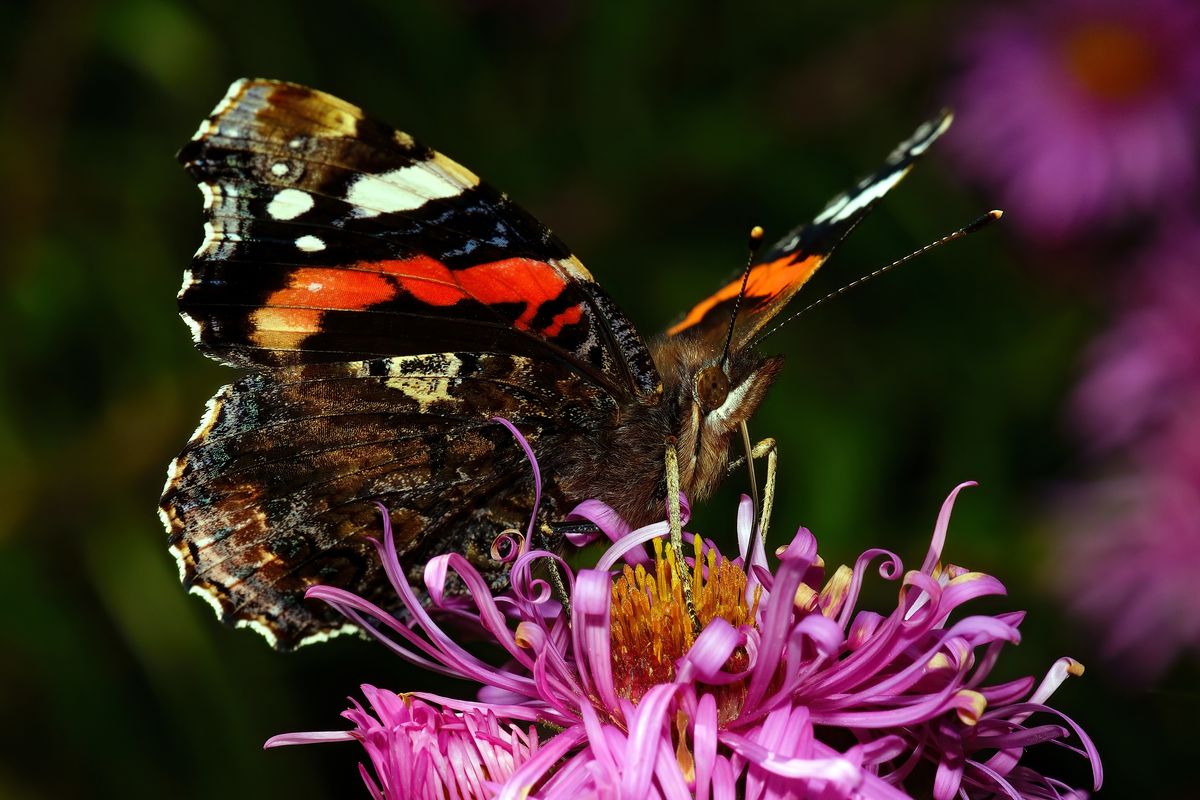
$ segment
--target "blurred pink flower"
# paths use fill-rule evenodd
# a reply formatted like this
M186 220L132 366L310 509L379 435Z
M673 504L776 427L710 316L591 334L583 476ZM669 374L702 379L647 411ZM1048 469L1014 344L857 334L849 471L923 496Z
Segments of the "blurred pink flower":
M960 119L947 140L965 171L1000 190L1007 218L1028 234L1054 243L1088 231L1091 225L1113 223L1160 205L1176 205L1195 189L1198 177L1197 141L1200 128L1200 7L1192 0L1149 0L1140 4L1119 0L1049 0L1017 6L998 6L967 21L960 48L964 69L949 92Z
M1106 479L1076 493L1066 505L1060 563L1069 564L1071 569L1055 576L1055 583L1065 590L1074 606L1102 635L1111 664L1136 680L1147 681L1157 678L1182 654L1200 655L1200 492L1200 421L1193 418L1171 428L1161 445L1178 436L1177 445L1158 463L1140 462L1135 469L1121 477Z
M1130 282L1126 305L1113 327L1096 342L1089 357L1090 364L1073 401L1073 420L1087 441L1121 460L1120 473L1074 493L1064 508L1062 563L1073 565L1069 574L1057 576L1055 583L1068 591L1076 608L1102 632L1114 664L1144 680L1159 676L1182 652L1200 652L1200 483L1200 319L1200 229L1175 229L1139 263Z
M712 543L688 534L694 556L682 571L693 590L696 628L687 609L673 553L662 545L665 521L632 532L604 505L591 500L576 510L616 540L595 568L572 573L557 556L510 541L512 593L496 598L475 568L461 555L440 556L427 564L424 581L434 608L446 602L448 586L463 586L473 607L456 606L459 620L469 616L509 657L497 667L464 650L433 618L404 578L386 512L380 556L406 611L403 620L344 590L318 586L310 590L404 658L420 666L482 685L474 702L415 692L414 699L463 716L466 734L480 736L466 721L487 714L492 751L451 736L461 758L511 750L507 778L491 768L483 770L499 798L646 797L909 798L905 786L919 783L919 763L933 764L933 785L917 786L918 796L1032 798L1074 796L1063 784L1020 764L1026 747L1077 738L1100 786L1100 761L1090 740L1068 719L1044 704L1062 679L1083 669L1069 658L1059 661L1039 687L1032 678L984 685L1005 643L1018 643L1022 613L958 616L964 604L1005 590L996 578L939 563L957 488L944 504L922 567L906 572L895 554L875 548L827 576L813 536L803 528L780 553L773 572L752 530L752 503L744 497L738 515L739 558L725 559ZM863 581L876 560L880 577L898 582L898 604L886 615L856 608ZM269 745L354 738L366 743L377 722L352 711L359 729L345 734L287 734ZM566 615L546 581L534 577L534 568L551 560L563 574L571 603ZM386 735L374 738L373 763L412 763L408 729L396 738L403 758L388 759ZM520 733L516 725L534 723L542 733L540 742ZM1033 714L1052 717L1039 725L1026 724Z

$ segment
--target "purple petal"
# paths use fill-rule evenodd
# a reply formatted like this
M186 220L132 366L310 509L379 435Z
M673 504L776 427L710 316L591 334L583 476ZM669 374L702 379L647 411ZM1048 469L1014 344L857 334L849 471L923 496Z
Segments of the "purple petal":
M844 758L816 758L812 759L784 758L738 734L727 732L720 737L723 743L755 765L773 774L784 777L828 781L847 793L862 783L862 771Z
M605 706L612 711L618 708L619 703L613 680L610 644L611 635L610 614L612 585L609 573L599 570L581 570L577 577L576 589L572 604L572 622L575 658L585 685L595 692Z
M490 421L501 424L511 432L524 452L531 466L535 484L535 493L530 520L527 527L525 543L527 544L531 539L535 528L537 515L540 503L542 484L538 462L532 448L527 440L516 427L515 425L506 419L497 416L490 418Z
M718 726L717 709L715 697L708 692L701 696L696 710L693 716L693 754L696 772L695 785L696 800L707 800L711 781L714 777L715 761L717 756Z
M559 733L546 742L539 745L537 751L525 763L518 767L504 784L497 796L497 800L525 800L534 786L563 757L580 742L585 739L585 732L582 726L573 726Z
M903 574L903 565L899 557L890 551L881 549L868 549L856 561L846 599L838 620L839 625L844 629L853 614L858 600L866 570L874 559L880 556L887 558L879 567L879 575L887 580L893 580Z
M671 736L657 737L657 752L655 762L654 777L666 800L693 800L693 796L689 791L678 760L673 748Z
M263 749L270 749L275 747L317 743L352 741L356 738L351 731L315 731L313 732L299 732L280 734L270 737L263 745Z
M793 614L793 598L805 572L816 558L815 540L807 530L801 528L781 557L781 564L766 602L767 608L760 627L759 651L745 699L744 709L748 711L756 710L767 689L786 646L788 632Z
M665 727L666 717L678 690L677 685L661 684L650 688L641 699L629 723L630 731L628 743L628 752L632 757L625 762L621 786L621 797L631 798L642 797L647 793L656 762L648 755L656 752L660 741L665 737L670 743L670 733Z
M744 676L740 674L723 673L722 669L735 649L745 640L744 634L722 618L716 617L703 629L685 656L678 661L675 683L690 684L698 681L711 684L725 684L741 680Z
M737 780L738 772L733 767L729 759L723 756L718 756L715 762L713 770L713 800L738 800L737 793Z
M649 564L649 560L644 551L640 546L653 539L665 536L669 533L669 522L663 521L653 523L633 531L609 547L596 564L596 570L611 570L619 560L623 558L627 561L634 564L640 563ZM639 553L646 559L630 556L633 552Z
M929 575L940 559L945 544L950 518L956 498L964 488L979 486L976 481L968 481L960 484L954 488L944 502L939 512L930 546L920 571Z
M592 523L612 542L620 541L632 530L628 523L613 509L599 500L589 499L577 505L567 516L568 521L584 520ZM568 539L574 546L583 546L596 538L595 534L568 534ZM650 558L642 553L643 563L649 563Z

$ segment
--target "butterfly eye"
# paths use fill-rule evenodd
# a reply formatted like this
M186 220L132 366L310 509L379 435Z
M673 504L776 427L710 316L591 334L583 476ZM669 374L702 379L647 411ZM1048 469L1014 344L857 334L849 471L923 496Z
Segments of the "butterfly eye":
M730 387L728 378L719 366L714 365L703 368L697 375L695 382L695 395L702 408L706 413L720 407L728 396Z

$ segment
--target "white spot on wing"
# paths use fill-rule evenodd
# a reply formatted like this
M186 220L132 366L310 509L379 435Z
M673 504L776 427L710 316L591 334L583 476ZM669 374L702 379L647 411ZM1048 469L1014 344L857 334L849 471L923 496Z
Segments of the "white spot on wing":
M389 213L416 209L431 200L453 197L462 191L463 185L456 179L436 168L429 162L401 168L377 175L363 175L350 186L345 200L358 207L359 216L375 216L381 213Z
M189 590L189 593L196 595L202 598L212 607L218 618L224 617L224 610L217 595L209 589L198 584L194 584Z
M295 240L296 247L302 251L307 252L317 252L323 250L326 246L323 240L318 237L311 235L304 235Z
M194 344L200 344L202 341L202 328L199 322L190 316L182 313L181 317L188 327Z
M195 134L193 135L192 140L199 140L211 134L215 130L209 119L202 120Z
M289 170L288 164L284 162L276 162L270 168L273 175L280 177L285 176Z
M235 627L240 628L248 628L260 634L268 643L271 647L275 647L277 643L277 638L273 632L265 625L261 621L250 619L252 620L240 620L236 622Z
M203 255L216 245L218 239L215 227L211 221L204 222L204 238L201 244L194 254L194 258Z
M185 269L183 275L183 279L181 287L177 293L177 299L181 298L188 288L196 284L197 282L191 269Z
M948 113L937 122L936 129L933 122L927 122L918 129L908 143L900 147L912 156L918 156L924 153L932 143L944 133L951 126L953 119L953 115Z
M359 633L359 627L349 623L344 623L339 627L326 632L318 632L310 635L300 640L296 643L296 647L301 647L316 643L324 642L341 635Z
M216 131L211 120L221 115L228 110L246 83L246 79L238 79L232 83L224 96L211 113L208 118L201 122L199 129L192 138L196 141Z
M177 545L173 545L168 549L176 562L180 581L183 582L187 576L187 565L184 556L184 548ZM169 533L172 529L170 523L166 516L166 513L160 507L159 512Z
M291 220L311 209L314 204L313 198L305 192L295 189L287 188L277 193L268 204L267 211L272 218L279 220Z
M907 172L907 167L891 173L881 180L865 187L853 195L845 194L839 196L826 207L813 221L818 224L829 222L836 223L844 220L883 196L901 180Z
M839 195L815 218L814 223L840 222L850 217L887 193L906 175L912 165L911 161L925 152L951 125L954 117L947 113L938 119L922 124L912 136L896 148L887 159L886 164L894 168L874 183L859 184L852 192Z
M215 424L220 411L224 403L223 397L228 387L225 387L207 401L205 411L196 429L189 440L189 444L207 436Z

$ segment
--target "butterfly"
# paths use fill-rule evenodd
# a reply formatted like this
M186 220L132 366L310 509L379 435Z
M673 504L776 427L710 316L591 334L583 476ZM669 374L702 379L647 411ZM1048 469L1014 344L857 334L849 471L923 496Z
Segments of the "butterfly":
M676 444L680 487L693 502L706 499L727 473L734 434L757 409L782 366L782 357L758 355L757 338L875 203L897 184L951 121L947 112L925 123L872 174L832 200L815 218L754 255L746 270L690 309L662 335L647 342L572 252L540 222L466 168L344 101L303 85L245 78L235 82L178 157L204 197L205 237L184 275L178 308L202 354L248 372L213 395L194 434L170 467L159 510L185 586L208 601L224 621L260 632L275 648L290 649L347 630L345 620L303 595L314 583L337 585L388 608L390 592L369 537L378 526L376 501L388 508L400 552L413 577L436 554L461 551L500 587L506 575L490 549L498 532L523 525L533 507L534 481L520 445L493 417L508 419L538 454L544 480L539 519L556 522L582 499L599 498L635 526L662 518L665 501L664 442Z

